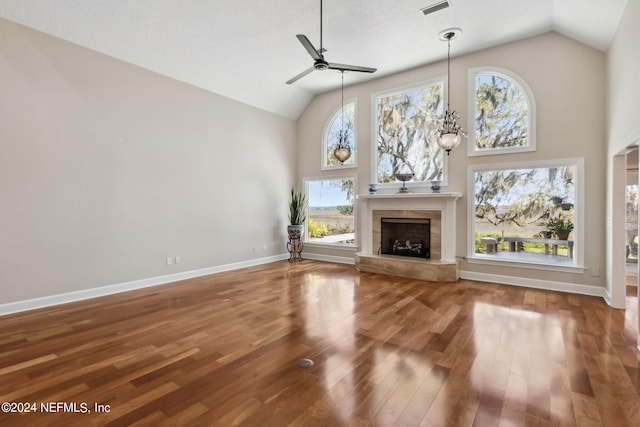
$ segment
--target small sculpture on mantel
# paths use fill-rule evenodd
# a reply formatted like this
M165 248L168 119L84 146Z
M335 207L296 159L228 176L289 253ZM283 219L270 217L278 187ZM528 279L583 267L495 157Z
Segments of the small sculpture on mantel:
M406 186L406 182L412 180L415 175L405 163L394 175L395 179L403 183L402 187L399 189L398 193L404 194L409 192Z
M396 179L402 182L403 184L401 188L399 189L398 193L407 193L409 192L407 187L406 186L406 182L411 180L415 174L411 173L398 173L394 175Z

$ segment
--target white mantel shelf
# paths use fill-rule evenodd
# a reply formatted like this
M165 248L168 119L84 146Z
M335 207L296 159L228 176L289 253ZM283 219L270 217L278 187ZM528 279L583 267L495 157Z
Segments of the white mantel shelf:
M462 193L452 192L442 192L440 193L388 193L366 194L361 194L357 195L357 199L403 199L426 198L451 198L456 199L462 197Z
M372 211L377 210L436 210L441 212L441 262L456 262L456 202L463 194L456 192L443 192L439 193L421 193L363 194L357 195L359 236L361 236L361 253L374 256L372 237Z

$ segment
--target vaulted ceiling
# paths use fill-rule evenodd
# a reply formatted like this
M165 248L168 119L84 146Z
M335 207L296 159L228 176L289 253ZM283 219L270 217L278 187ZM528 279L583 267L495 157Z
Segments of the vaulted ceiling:
M315 71L291 85L284 84L287 80L312 65L312 59L296 38L296 34L304 34L318 48L320 35L320 0L107 0L0 0L0 16L12 21L82 46L288 118L297 118L314 95L340 86L340 76L338 71ZM438 39L438 34L446 28L459 27L464 33L452 43L452 56L458 55L553 30L603 51L607 51L627 2L622 0L449 0L450 7L426 16L420 10L442 0L324 0L323 48L327 48L326 59L330 62L376 67L375 74L345 73L345 86L445 59L447 45Z

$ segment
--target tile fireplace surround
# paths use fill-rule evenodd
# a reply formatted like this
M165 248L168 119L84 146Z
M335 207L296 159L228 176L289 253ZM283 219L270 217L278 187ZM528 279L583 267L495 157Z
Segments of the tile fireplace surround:
M356 254L356 267L361 271L365 271L433 281L455 281L459 279L459 270L456 258L456 232L455 228L456 214L456 203L461 193L425 193L357 195L358 224L361 238L361 251ZM378 255L380 244L380 221L381 217L406 218L431 218L431 259L422 259L391 255Z

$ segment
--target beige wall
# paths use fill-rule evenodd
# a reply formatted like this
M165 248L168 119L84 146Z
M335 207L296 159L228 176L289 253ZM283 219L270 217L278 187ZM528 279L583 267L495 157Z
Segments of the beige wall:
M295 122L190 86L0 19L0 304L64 293L284 254L289 189L294 180ZM167 256L181 256L182 264L166 266Z
M461 267L463 271L545 280L602 287L604 283L605 235L605 166L606 144L605 109L606 61L604 53L555 33L541 35L470 54L452 58L451 106L460 112L465 129L469 129L467 122L467 69L482 66L500 67L515 73L525 80L533 92L537 106L537 152L495 156L467 157L466 144L452 153L449 159L449 186L443 191L456 191L466 195L458 203L457 232L457 256L466 256L467 206L467 165L550 159L584 157L586 176L585 229L585 271L571 273L501 267L473 264L463 261ZM365 193L371 178L372 145L371 127L371 94L385 91L446 75L446 61L364 83L345 88L345 99L357 98L358 142L358 193ZM340 105L339 90L316 96L298 121L298 182L306 176L314 177L335 174L321 171L320 147L324 123ZM592 268L600 270L600 276L592 277ZM355 173L351 169L344 169L343 173ZM455 44L451 48L455 56ZM324 248L323 254L330 253Z
M607 266L609 274L607 279L614 306L624 307L626 295L625 284L626 267L624 263L626 235L625 224L625 153L628 147L640 144L640 56L637 52L640 41L640 0L629 0L607 54L607 118L608 168L607 181L608 185L607 198Z
M640 57L638 53L640 42L640 0L629 0L627 6L607 55L608 129L609 154L614 155L624 150L627 146L640 140Z

